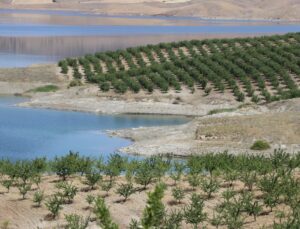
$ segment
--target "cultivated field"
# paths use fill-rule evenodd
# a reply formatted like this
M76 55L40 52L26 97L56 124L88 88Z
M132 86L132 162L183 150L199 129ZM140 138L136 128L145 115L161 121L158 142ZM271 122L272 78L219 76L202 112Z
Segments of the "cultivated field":
M281 150L277 150L269 157L244 155L234 156L227 153L213 154L207 154L200 156L191 156L182 161L170 157L153 156L142 160L130 160L117 154L111 155L107 161L82 157L74 153L49 161L40 158L30 161L9 162L4 160L0 161L0 201L1 210L0 219L3 228L66 228L70 229L101 228L203 228L299 228L300 224L299 218L300 210L299 153L292 157Z
M129 90L137 94L141 89L151 94L155 90L160 90L163 94L173 89L179 94L183 86L188 87L193 94L197 90L203 90L207 96L214 90L220 93L231 92L238 102L252 102L256 103L276 101L282 99L299 97L300 73L300 34L291 34L252 38L219 39L184 41L175 43L162 43L158 45L151 45L112 52L98 53L76 59L68 58L59 62L62 74L68 74L74 78L70 85L74 86L86 82L98 84L101 90L106 92L112 89L116 92L122 94Z

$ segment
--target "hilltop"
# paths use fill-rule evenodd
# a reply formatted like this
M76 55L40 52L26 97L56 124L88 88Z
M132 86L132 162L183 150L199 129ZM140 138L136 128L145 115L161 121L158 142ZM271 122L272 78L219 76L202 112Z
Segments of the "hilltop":
M178 16L191 16L207 18L247 19L269 19L300 20L300 0L288 0L284 1L278 0L267 1L255 0L252 1L248 0L241 1L235 0L226 0L222 1L218 0L157 0L150 1L140 0L115 0L111 1L107 0L86 0L82 1L72 0L56 0L52 2L52 0L1 0L3 7L9 7L22 9L24 8L39 9L77 10L105 14L137 15L155 15Z

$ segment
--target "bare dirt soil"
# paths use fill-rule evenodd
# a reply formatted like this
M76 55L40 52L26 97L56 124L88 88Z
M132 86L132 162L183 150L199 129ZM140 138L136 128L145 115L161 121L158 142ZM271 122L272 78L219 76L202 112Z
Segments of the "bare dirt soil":
M22 200L20 193L16 187L12 187L9 193L1 186L0 189L0 207L1 211L0 218L0 225L4 222L9 221L8 229L15 229L19 228L26 229L39 228L43 229L58 228L64 228L66 223L64 219L66 214L77 214L86 217L90 216L91 219L96 219L86 200L87 195L100 196L105 197L105 201L111 213L113 220L123 229L127 228L132 218L138 220L142 217L143 211L146 205L147 193L152 190L154 186L152 185L145 191L137 192L130 197L124 204L122 197L115 193L116 185L106 198L106 192L102 191L99 187L95 190L90 191L86 191L88 187L83 184L84 177L72 177L67 181L78 187L79 191L75 197L73 204L65 204L57 219L54 220L49 217L49 213L43 201L41 207L36 207L33 201L33 194L38 189L34 185L33 188L27 195L25 200ZM185 197L180 204L175 202L172 196L173 181L169 178L165 178L164 181L168 187L165 193L163 200L167 211L183 208L185 204L188 204L191 194L195 192L204 196L206 195L200 188L196 188L196 190L192 190L185 177L177 186L183 188L185 193ZM265 214L261 214L254 222L253 217L246 216L244 228L258 228L264 225L271 226L275 218L276 210L282 210L280 205L270 213L268 209L264 209ZM52 175L50 176L46 175L42 177L42 182L39 186L44 192L46 199L57 191L56 185L58 181L58 177ZM205 200L205 211L208 215L209 220L213 217L213 209L220 203L222 196L222 192L226 190L226 186L223 186L211 199ZM238 192L244 189L244 186L240 181L234 182L233 189ZM95 221L89 223L89 229L100 228ZM125 178L119 177L116 181L117 184L125 183ZM182 228L193 228L189 225L183 223ZM208 223L204 223L210 228L216 228ZM225 228L224 226L219 228ZM135 187L138 188L137 184Z
M32 67L24 68L0 68L0 94L6 94L10 95L18 93L23 93L31 89L41 86L49 84L54 84L63 85L68 82L62 75L56 74L56 69L55 65L37 65Z
M280 108L276 110L272 107L261 107L257 108L253 107L245 108L232 112L196 118L190 123L178 126L166 127L140 128L136 129L124 130L110 132L110 134L134 140L134 144L121 150L133 154L145 154L145 155L170 153L178 156L211 152L221 152L228 151L235 154L242 153L262 153L267 154L272 152L276 149L281 148L291 153L295 153L300 151L300 108L300 99L293 99L295 100L286 101L285 104L295 104L294 108L290 110L286 108L282 109L285 105L281 104ZM251 146L257 140L264 140L270 143L272 149L260 152L250 150ZM276 103L271 106L279 106Z
M248 0L241 1L235 0L226 0L222 1L218 0L155 0L151 1L145 0L115 0L111 1L107 0L86 0L82 1L72 0L56 0L54 4L49 0L2 0L0 3L0 7L7 8L7 7L21 9L50 9L73 10L80 10L104 14L139 15L155 15L178 16L195 16L207 18L253 19L275 19L296 20L300 20L300 0L278 0L266 1L256 0L252 1Z

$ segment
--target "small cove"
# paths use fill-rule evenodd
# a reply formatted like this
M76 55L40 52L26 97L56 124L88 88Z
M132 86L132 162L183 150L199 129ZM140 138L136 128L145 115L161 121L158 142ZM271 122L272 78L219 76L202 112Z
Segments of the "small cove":
M0 158L7 158L12 160L25 159L31 159L37 157L46 157L50 159L56 156L60 156L66 154L70 150L78 152L82 155L93 157L98 157L101 155L105 158L110 154L115 152L122 147L128 146L131 142L125 139L114 137L109 137L104 131L111 130L152 126L175 125L186 123L190 119L183 117L172 116L142 115L97 115L88 113L60 111L55 110L43 109L22 108L14 106L14 104L22 102L26 99L18 97L0 97Z

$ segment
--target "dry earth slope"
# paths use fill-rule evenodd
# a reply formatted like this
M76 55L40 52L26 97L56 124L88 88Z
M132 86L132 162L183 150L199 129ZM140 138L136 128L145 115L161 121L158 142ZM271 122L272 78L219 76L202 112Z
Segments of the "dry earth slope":
M162 15L177 16L195 16L209 18L232 18L255 19L275 19L296 20L300 20L300 0L245 0L169 0L155 0L151 1L147 0L115 0L111 1L107 0L85 0L81 1L73 0L56 0L53 4L51 0L0 0L0 7L25 8L63 9L80 10L108 14Z

